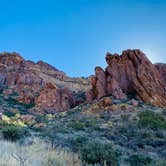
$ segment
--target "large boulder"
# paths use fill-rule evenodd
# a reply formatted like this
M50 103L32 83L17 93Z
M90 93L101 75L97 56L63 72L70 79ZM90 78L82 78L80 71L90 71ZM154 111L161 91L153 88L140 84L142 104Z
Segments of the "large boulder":
M92 85L92 89L87 92L87 100L89 101L98 97L93 93L95 88L95 93L99 94L101 90L98 85L100 83L100 86L106 87L105 95L111 94L112 95L116 98L121 99L121 98L125 98L127 96L124 94L129 94L134 95L136 99L137 98L147 103L158 106L165 107L166 105L166 89L163 77L155 65L153 65L143 52L139 50L127 50L122 52L122 55L107 53L106 57L106 61L108 65L105 70L104 72L106 77L103 84L101 84L99 80L101 80L101 77L100 79L96 73L96 83ZM106 85L105 84L105 80L107 80Z

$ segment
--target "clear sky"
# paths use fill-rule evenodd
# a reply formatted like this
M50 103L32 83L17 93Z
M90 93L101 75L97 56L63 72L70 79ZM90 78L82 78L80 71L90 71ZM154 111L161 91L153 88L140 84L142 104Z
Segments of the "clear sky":
M84 0L0 0L0 52L7 51L11 52L15 51L20 53L24 58L35 61L42 60L47 62L71 76L87 76L94 73L94 67L97 65L104 67L106 66L105 59L105 54L107 51L121 53L122 50L129 48L141 48L153 62L166 62L166 0Z

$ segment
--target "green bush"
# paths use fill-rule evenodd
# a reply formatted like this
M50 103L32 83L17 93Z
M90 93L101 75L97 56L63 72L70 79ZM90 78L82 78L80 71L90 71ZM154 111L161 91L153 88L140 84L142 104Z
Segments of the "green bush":
M3 114L9 117L14 117L15 115L15 113L7 110L5 110Z
M12 125L6 125L2 130L2 132L4 139L12 141L15 141L25 136L25 134L26 136L28 132L27 131L25 128Z
M138 114L139 118L138 125L142 127L147 127L153 129L161 129L161 128L165 129L166 127L166 121L163 116L160 115L151 111L144 111L146 112L141 112Z
M117 151L116 153L112 147L112 144L108 143L103 144L98 141L88 141L87 144L82 147L80 151L80 156L82 161L88 164L99 164L103 165L106 164L110 166L116 166L117 164L117 158L118 156Z
M74 152L76 152L80 151L81 148L85 146L88 140L88 138L84 136L79 136L75 138L70 140L69 142L70 142L71 147Z
M47 120L45 115L41 114L37 114L35 117L36 124L37 123L42 123L47 121L45 120Z
M78 121L74 121L70 123L69 126L70 127L71 127L76 130L84 130L85 124L82 122Z
M97 119L93 118L88 118L90 119L85 120L87 119L84 120L85 124L85 125L88 129L92 131L95 130L100 130L100 126L99 123L100 123Z
M132 166L144 166L149 165L154 161L149 157L147 157L141 154L137 154L130 156L130 158L128 160L129 164Z

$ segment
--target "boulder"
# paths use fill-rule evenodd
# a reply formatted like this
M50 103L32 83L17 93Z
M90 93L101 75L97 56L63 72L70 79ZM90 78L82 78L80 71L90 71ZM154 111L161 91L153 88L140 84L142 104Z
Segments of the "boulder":
M35 120L35 117L32 115L27 115L29 114L25 115L21 115L20 117L20 120L24 122L25 123L30 123Z
M133 99L131 101L131 105L135 107L137 107L139 103L137 100Z
M102 107L107 107L113 104L113 103L112 99L108 97L104 97L103 100L102 98L100 102L99 100L99 105Z

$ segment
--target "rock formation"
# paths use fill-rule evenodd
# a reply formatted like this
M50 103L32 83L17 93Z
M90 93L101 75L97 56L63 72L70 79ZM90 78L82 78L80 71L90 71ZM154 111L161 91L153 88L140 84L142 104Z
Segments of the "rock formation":
M87 100L90 102L95 99L97 99L105 95L113 95L115 98L120 99L126 98L126 94L131 94L135 96L135 98L139 99L147 103L158 106L166 107L166 86L164 82L165 74L165 68L158 65L153 65L142 51L138 50L127 50L122 52L122 55L107 53L106 57L106 61L108 65L105 70L105 71L98 66L95 70L95 76L91 78L91 84L92 88L87 92Z
M68 89L59 89L54 85L51 83L47 83L43 90L41 91L39 96L36 98L35 103L36 106L39 111L49 112L54 113L52 112L57 112L65 110L70 108L74 106L75 105L75 101L74 96L70 93Z
M83 93L90 87L88 79L78 78L74 78L68 77L65 73L42 61L35 63L31 61L27 61L20 56L19 54L15 53L0 53L0 88L5 96L13 96L17 101L28 104L36 104L37 108L44 110L51 110L51 112L56 111L61 111L69 108L75 104L75 93ZM52 89L51 86L49 86L52 85Z
M120 55L107 53L106 60L108 65L104 71L101 67L95 67L95 76L90 77L90 82L88 78L74 78L68 77L65 73L42 61L35 63L31 61L27 61L18 54L16 53L0 53L0 90L2 90L5 98L11 97L18 101L18 102L35 105L35 110L42 112L56 112L66 110L85 101L85 97L84 93L86 92L86 97L89 102L107 95L111 95L118 99L126 99L128 94L132 95L136 98L153 105L164 107L166 106L166 64L157 64L153 65L144 54L139 50L126 50Z

